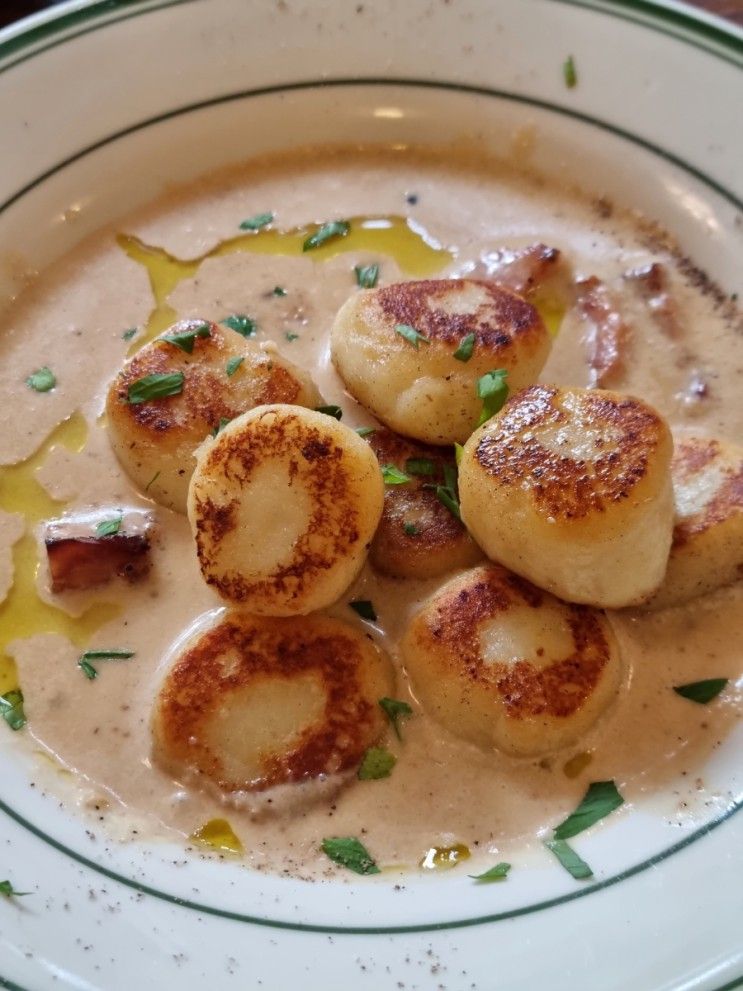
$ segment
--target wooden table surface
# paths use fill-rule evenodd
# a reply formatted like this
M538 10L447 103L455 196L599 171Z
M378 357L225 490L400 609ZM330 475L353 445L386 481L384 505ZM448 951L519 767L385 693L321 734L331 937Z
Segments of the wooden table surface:
M23 16L53 6L55 0L0 0L0 26L6 25ZM743 27L743 0L688 0L694 5L731 20Z

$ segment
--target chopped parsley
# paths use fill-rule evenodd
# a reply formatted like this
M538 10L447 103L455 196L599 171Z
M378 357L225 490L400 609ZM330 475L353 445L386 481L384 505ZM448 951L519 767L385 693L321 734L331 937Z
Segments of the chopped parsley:
M280 286L275 286L272 291L271 295L278 297L285 297L287 294L287 290Z
M362 618L374 622L376 622L378 618L372 602L369 600L355 600L349 602L349 606Z
M152 374L144 377L130 384L127 393L128 402L133 405L180 394L182 392L185 379L183 372Z
M461 463L461 461L463 454L464 449L462 445L457 442L454 443L455 461L458 468Z
M360 841L354 837L336 837L323 839L321 846L322 851L335 863L361 875L367 875L381 873L372 857Z
M545 845L554 855L559 861L562 866L576 879L581 880L589 878L593 876L593 872L587 863L585 863L566 841L558 839L545 841Z
M569 55L563 64L563 75L565 84L567 88L572 89L577 85L578 78L574 59L572 55Z
M403 525L403 530L406 536L412 537L417 536L420 532L419 528L413 523L405 522Z
M436 474L437 467L435 463L432 459L421 457L407 459L405 465L405 471L412 476L432 476Z
M30 374L26 380L26 384L35 391L40 392L45 392L49 391L55 387L57 383L56 376L46 365Z
M622 805L624 800L613 781L601 781L591 783L581 802L575 811L554 829L554 839L559 840L566 840L587 829Z
M271 212L267 212L257 214L242 221L239 226L240 230L251 231L257 231L267 226L273 222L275 215Z
M131 327L124 331L121 336L124 341L128 341L132 339L136 335L137 331L137 327Z
M322 225L311 235L304 240L302 251L306 252L317 248L336 238L345 237L350 232L350 224L346 221L333 221Z
M150 488L159 477L162 471L158 470L153 476L150 480L145 487L144 492L148 492Z
M480 883L488 883L503 880L506 878L511 868L511 864L506 862L500 862L480 875L469 875L470 878Z
M91 662L93 661L112 660L125 660L134 656L134 652L124 649L106 649L90 650L83 653L78 660L78 666L87 679L93 680L98 677L98 672Z
M124 516L120 515L117 517L99 522L96 526L96 535L99 537L106 537L115 535L119 533Z
M418 351L420 341L430 345L430 340L409 324L395 324L395 332L409 342Z
M193 353L195 338L207 338L211 336L211 329L209 323L203 321L202 323L188 330L172 334L166 334L159 338L160 341L166 342L180 349L189 354Z
M236 356L229 359L226 365L226 373L228 377L232 377L244 362L244 356Z
M728 683L728 679L722 678L709 679L678 686L674 686L673 690L679 695L698 704L707 704L714 698L725 688Z
M0 894L6 898L27 896L31 894L31 892L24 892L16 891L9 880L2 880L0 883Z
M359 436L363 438L375 433L376 429L375 427L366 426L362 427L356 428L356 432Z
M382 778L389 777L397 759L393 754L383 747L371 747L365 753L358 770L357 777L361 780L377 780Z
M88 661L82 658L78 660L78 666L87 679L94 680L98 674L97 669Z
M19 730L25 726L27 721L23 703L24 701L22 692L19 688L8 692L0 697L0 714L11 729L15 731Z
M470 333L463 338L453 355L454 358L462 362L467 362L471 359L473 352L476 336L474 333Z
M223 430L226 425L231 422L231 418L220 417L219 423L212 429L211 434L212 437L217 437L219 433Z
M413 715L413 711L410 705L403 701L386 697L378 699L378 703L387 716L392 725L398 739L402 739L399 726L399 721L403 718L407 718Z
M476 388L478 397L483 401L483 407L477 425L479 427L497 413L503 406L507 398L509 389L506 381L508 374L507 369L496 369L485 374L478 380Z
M411 477L392 464L386 464L381 466L383 480L386 485L397 485L404 484L411 481Z
M257 324L253 319L244 314L232 314L221 321L222 324L235 331L245 338L253 336L257 330Z
M340 421L342 418L343 412L340 406L336 405L327 405L323 406L319 406L314 408L315 411L332 417Z
M355 266L354 269L357 285L361 288L374 288L377 284L379 273L379 264L373 264L366 266Z
M296 333L292 332L286 332L285 335L286 340L290 343L298 339L299 339L300 335Z
M458 483L456 467L448 464L444 466L444 485L425 486L423 487L433 488L436 496L455 518L461 522L461 513L458 492Z

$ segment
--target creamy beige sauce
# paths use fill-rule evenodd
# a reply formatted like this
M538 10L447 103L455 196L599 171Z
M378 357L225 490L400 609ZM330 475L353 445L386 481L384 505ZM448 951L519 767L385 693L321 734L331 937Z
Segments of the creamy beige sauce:
M94 634L90 646L133 648L133 660L101 664L98 679L88 682L75 664L81 648L59 632L38 634L11 645L26 703L28 741L77 773L72 796L105 820L113 835L187 837L211 818L226 817L241 840L250 866L306 876L329 868L318 847L324 835L359 835L380 864L415 867L431 846L462 842L477 852L515 857L576 804L590 781L614 778L628 803L651 803L657 814L685 824L710 817L734 796L705 786L705 764L740 716L740 695L733 685L712 707L695 706L672 693L671 686L711 677L740 678L743 631L743 589L732 587L682 608L651 616L620 612L610 616L625 658L625 682L614 707L579 745L543 760L517 760L484 751L450 737L419 710L395 646L411 610L446 579L420 583L381 578L368 567L332 613L366 628L387 648L398 669L397 697L411 700L416 714L404 723L402 745L390 734L386 743L399 757L390 779L349 783L331 798L311 794L290 815L237 809L174 781L151 764L148 723L157 685L175 649L195 623L214 616L220 604L201 579L186 519L157 506L152 578L133 587L118 584L52 597L43 565L36 580L41 598L79 616L93 603L114 603L120 611ZM618 211L603 220L590 203L541 181L442 157L349 152L257 164L172 195L116 228L189 259L236 235L240 219L272 209L281 228L348 216L407 215L454 255L440 275L467 273L487 251L541 241L562 250L578 274L597 276L620 288L623 271L657 259L673 267L671 254ZM101 413L104 390L128 352L122 331L144 326L154 305L145 270L126 256L107 229L36 280L6 312L0 348L0 386L6 399L0 418L0 464L12 464L31 455L61 420L81 409L89 425L88 441L79 453L56 446L36 477L68 510L98 504L154 508L127 480L110 450ZM374 422L345 392L329 361L327 333L337 307L354 291L353 265L379 261L382 285L406 276L391 259L361 250L325 260L245 253L208 258L170 294L167 304L176 316L221 319L233 312L249 313L259 323L258 341L274 341L283 354L311 371L327 403L340 403L349 426ZM621 388L653 403L671 422L735 441L742 435L743 340L714 302L672 271L684 327L679 343L665 338L640 302L624 291L628 315L635 328L632 356ZM560 330L541 380L582 386L588 382L580 321L568 317ZM0 594L10 585L11 549L20 534L19 515L0 514ZM23 383L27 374L43 364L52 366L60 384L51 394L33 394ZM380 618L375 628L362 623L345 603L354 599L372 599ZM688 388L695 374L710 384L707 397L692 399ZM582 753L590 754L583 769L569 777L564 765ZM270 295L277 284L288 291L284 298Z

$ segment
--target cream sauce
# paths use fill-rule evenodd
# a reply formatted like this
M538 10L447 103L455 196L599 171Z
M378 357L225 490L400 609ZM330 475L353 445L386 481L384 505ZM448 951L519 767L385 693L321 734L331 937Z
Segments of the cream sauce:
M683 822L706 818L732 796L705 788L704 765L740 716L740 694L734 687L707 709L675 696L670 686L710 677L740 677L743 633L743 590L738 586L659 615L612 614L626 665L625 685L615 706L577 747L543 760L516 760L479 750L448 735L421 712L400 663L396 645L407 617L445 578L421 584L383 578L367 567L332 613L371 631L398 665L397 697L411 700L416 714L404 723L401 745L390 732L387 744L399 757L390 779L347 784L336 796L310 800L291 814L250 814L175 782L151 763L148 723L157 686L176 648L200 616L213 617L220 604L201 580L186 519L157 506L152 578L135 587L119 584L51 597L43 564L35 582L48 611L33 636L23 624L10 646L26 701L28 739L75 773L74 800L96 811L114 835L189 837L211 819L227 818L253 867L305 876L329 869L317 847L326 835L360 835L380 864L415 867L430 847L464 843L475 851L516 855L574 806L591 780L614 778L629 803L652 801L663 815ZM348 216L408 216L452 255L442 255L441 276L468 272L486 252L540 241L561 248L579 275L597 275L619 289L634 331L632 356L621 388L654 403L672 422L735 441L742 433L743 341L713 302L672 270L673 286L683 318L683 338L670 342L620 280L624 271L658 259L673 268L673 255L618 212L603 220L589 202L541 181L446 156L347 151L261 162L172 195L120 225L119 230L183 258L196 258L237 233L242 218L273 209L281 229ZM66 510L98 504L153 508L144 494L134 491L111 452L100 415L105 388L131 347L121 336L129 326L141 328L133 346L177 317L221 319L236 311L258 321L258 341L273 341L287 357L311 370L327 403L340 403L349 426L374 422L345 392L330 363L326 335L336 309L355 289L353 265L380 262L382 284L416 273L364 247L329 257L210 253L154 305L145 267L128 257L107 229L34 281L6 313L1 343L0 386L6 399L0 418L0 464L13 465L36 452L60 421L82 410L90 428L84 447L59 443L41 457L35 508L26 515L40 541L39 522ZM542 380L583 386L588 380L579 320L565 319ZM0 594L10 583L10 560L18 547L22 515L2 494L18 475L0 476ZM102 662L95 682L84 679L75 661L86 645L135 649L132 660ZM26 374L50 364L60 383L52 393L36 394L23 385ZM375 627L362 623L345 603L371 598L380 618ZM691 376L702 375L710 387L706 398L689 398ZM88 616L88 625L74 637L62 617ZM15 563L28 571L34 550L26 546ZM12 686L12 666L6 666L3 691Z

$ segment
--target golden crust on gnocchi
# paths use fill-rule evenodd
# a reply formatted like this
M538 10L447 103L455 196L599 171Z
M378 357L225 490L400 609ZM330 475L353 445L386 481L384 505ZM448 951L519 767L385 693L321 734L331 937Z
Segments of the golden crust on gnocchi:
M445 445L466 440L477 422L481 404L476 392L477 379L494 368L507 368L511 387L517 390L535 381L550 351L550 337L536 309L517 294L491 281L471 279L443 279L406 282L357 293L340 308L331 330L331 348L334 364L352 394L392 430L428 443ZM456 360L455 353L469 337L472 351L468 360Z
M366 636L341 621L322 616L276 619L233 613L186 646L165 678L158 695L152 721L153 751L156 761L172 773L211 784L226 794L257 790L341 773L357 766L367 748L383 734L386 722L377 700L392 692L393 676L390 661Z
M181 513L185 513L188 484L195 465L193 453L202 440L223 423L258 405L278 402L315 406L322 401L308 374L288 362L277 353L247 340L235 331L204 320L191 319L178 322L165 333L143 348L127 362L109 387L106 408L111 443L120 462L133 481L156 501ZM183 375L182 388L175 394L140 402L130 402L130 388L150 375ZM190 343L191 352L165 340L176 335Z

